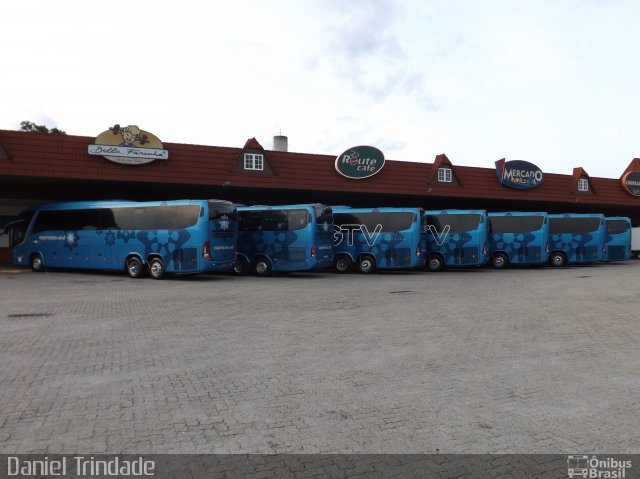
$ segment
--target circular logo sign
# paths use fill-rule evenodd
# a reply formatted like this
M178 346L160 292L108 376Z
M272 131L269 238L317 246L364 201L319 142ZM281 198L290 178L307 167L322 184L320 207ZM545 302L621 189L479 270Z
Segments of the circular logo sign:
M640 196L640 172L636 171L632 171L625 174L622 179L622 183L624 188L632 195L636 196Z
M164 149L160 140L154 135L146 131L140 129L135 125L129 125L124 128L117 124L100 134L96 139L94 144L88 146L88 154L102 156L110 161L127 165L142 165L157 160L164 160L168 159L168 151Z
M543 181L543 172L534 164L524 161L508 161L500 160L496 162L496 173L499 183L505 186L516 189L528 189L538 187Z
M335 163L335 168L337 172L346 177L352 179L362 179L370 177L378 173L384 165L385 161L383 153L377 148L370 146L357 146L348 149L337 157Z

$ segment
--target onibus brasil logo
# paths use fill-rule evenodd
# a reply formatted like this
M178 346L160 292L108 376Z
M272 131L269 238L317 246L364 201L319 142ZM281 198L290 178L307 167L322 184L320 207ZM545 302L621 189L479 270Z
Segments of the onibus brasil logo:
M631 460L620 460L610 457L601 459L594 455L590 459L588 455L568 455L567 462L568 474L569 478L580 477L584 478L611 479L624 479L626 476L626 470L632 467Z

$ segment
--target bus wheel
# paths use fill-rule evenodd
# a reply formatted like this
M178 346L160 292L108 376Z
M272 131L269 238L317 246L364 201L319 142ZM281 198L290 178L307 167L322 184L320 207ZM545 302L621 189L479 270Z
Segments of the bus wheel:
M496 269L502 269L506 267L508 263L507 256L502 253L497 253L492 256L492 266Z
M551 264L556 267L560 267L565 265L566 261L565 257L562 253L558 252L556 252L551 254L550 260Z
M375 261L372 256L366 255L362 255L358 262L358 269L361 273L365 274L369 274L375 271Z
M233 269L233 272L237 275L246 275L249 269L247 263L242 257L238 256L236 260L236 263Z
M159 280L164 277L165 272L162 260L154 257L148 263L148 267L150 275L153 279Z
M138 278L142 276L143 272L143 266L141 261L136 257L132 257L127 259L126 264L126 270L129 276L133 278Z
M430 255L428 259L428 263L427 266L430 271L441 271L444 267L444 263L442 259L439 255Z
M348 257L343 255L338 255L335 261L335 268L338 273L348 273L351 271L352 265L351 261Z
M259 276L263 277L270 276L271 272L271 266L268 260L264 258L258 258L255 263L254 266L255 273Z
M31 257L30 264L31 267L34 272L43 272L44 270L44 265L42 257L38 254L36 254Z

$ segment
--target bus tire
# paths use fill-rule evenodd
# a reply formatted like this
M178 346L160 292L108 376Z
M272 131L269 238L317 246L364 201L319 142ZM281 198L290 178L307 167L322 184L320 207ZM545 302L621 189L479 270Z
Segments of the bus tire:
M126 260L126 266L125 268L128 275L132 278L138 278L142 277L144 270L142 263L137 257L133 256Z
M264 257L259 257L261 258L256 259L254 265L254 270L257 275L261 277L266 277L271 275L271 270L272 270L270 262Z
M495 253L491 258L491 263L494 269L503 269L507 267L508 265L508 259L506 255L502 253Z
M353 266L351 261L349 257L345 255L337 255L335 262L335 268L338 273L346 274L350 272Z
M249 270L249 266L244 258L240 256L238 256L236 260L236 264L233 268L233 272L237 275L245 275L247 274Z
M163 262L160 258L154 257L148 261L148 268L151 278L158 280L163 279L165 272Z
M441 256L437 254L431 254L433 255L429 255L427 265L428 270L431 271L435 272L440 271L444 269L444 262Z
M566 258L564 254L560 252L553 252L550 257L550 264L556 267L561 267L565 265L566 263Z
M374 272L376 268L375 261L373 257L369 255L361 255L358 261L358 269L360 273L365 274L370 274Z
M43 272L44 270L44 263L41 255L39 254L33 254L30 259L30 263L31 269L35 272Z

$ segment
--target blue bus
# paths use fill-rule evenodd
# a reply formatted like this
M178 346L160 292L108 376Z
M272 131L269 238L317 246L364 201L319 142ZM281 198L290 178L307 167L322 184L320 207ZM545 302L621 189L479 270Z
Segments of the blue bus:
M614 261L624 261L630 259L631 255L631 235L632 227L630 218L626 217L605 217L606 229L605 247L606 249L603 261L609 262Z
M335 257L334 268L341 273L349 273L355 264L359 272L366 274L383 269L407 269L424 268L426 254L426 224L423 220L424 210L420 208L353 208L340 206L333 208L335 227Z
M577 214L568 213L564 214L548 214L549 221L550 243L550 256L549 260L552 265L559 267L569 263L584 263L601 261L604 257L606 232L605 217L600 214Z
M438 210L436 211L426 211L426 224L428 229L427 244L428 253L427 268L431 271L439 271L447 267L459 267L482 266L488 261L488 236L487 215L485 210Z
M209 271L227 271L235 265L237 234L237 217L233 203L220 200L178 200L152 202L107 201L66 202L42 205L24 211L17 220L8 225L14 266L29 266L35 271L42 271L46 268L72 268L114 270L124 269L132 278L142 277L147 271L153 279L160 279L167 273L197 273Z
M298 205L266 206L237 206L239 231L238 244L238 257L234 271L238 274L245 274L251 270L260 276L269 276L272 272L282 272L301 271L331 267L333 260L333 215L330 207L319 204L302 204Z
M511 264L528 265L543 264L548 261L550 251L549 236L549 228L547 214L543 212L496 212L488 214L489 229L488 238L488 248L489 262L494 268L501 269Z

